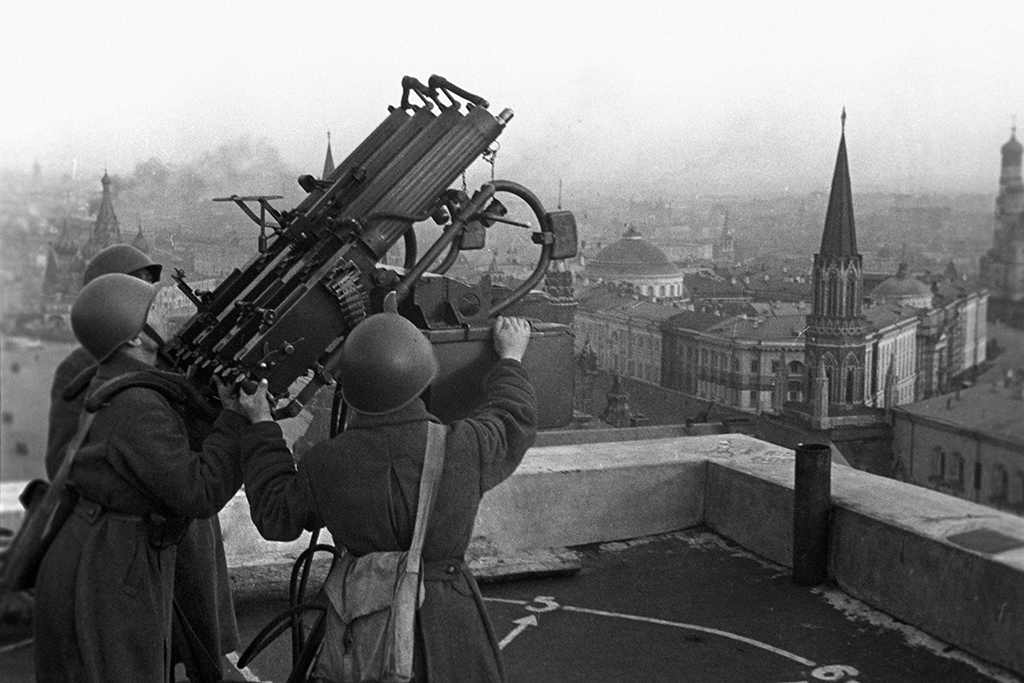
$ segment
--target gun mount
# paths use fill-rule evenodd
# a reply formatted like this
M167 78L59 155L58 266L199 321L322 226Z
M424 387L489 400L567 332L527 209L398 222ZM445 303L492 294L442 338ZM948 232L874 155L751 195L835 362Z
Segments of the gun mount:
M332 384L340 349L347 334L366 316L384 309L385 297L426 334L440 351L442 370L436 387L450 391L454 377L480 370L481 332L491 318L503 312L545 319L544 309L521 303L546 273L551 262L576 255L576 223L571 211L547 212L533 192L515 182L494 179L470 194L451 185L475 160L488 153L513 114L508 108L493 116L485 100L433 75L426 86L410 76L403 79L401 103L324 180L305 175L298 182L308 195L296 208L280 212L271 203L277 196L231 196L217 201L234 201L260 228L257 253L244 268L233 270L212 292L194 292L180 271L173 278L198 309L161 351L165 362L205 385L215 377L250 385L266 378L276 403L275 419L296 416L321 387ZM534 272L514 289L492 287L486 277L477 287L444 276L462 251L484 248L487 229L498 223L530 228L528 223L508 218L502 195L517 197L535 216L539 230L531 235L541 252ZM415 225L430 220L443 227L441 236L419 257ZM548 358L542 366L572 367L572 342L565 327L566 343L555 344L565 363ZM400 240L405 254L403 267L386 265L386 255ZM572 374L553 400L565 393L571 418ZM549 335L557 320L535 326L535 335Z

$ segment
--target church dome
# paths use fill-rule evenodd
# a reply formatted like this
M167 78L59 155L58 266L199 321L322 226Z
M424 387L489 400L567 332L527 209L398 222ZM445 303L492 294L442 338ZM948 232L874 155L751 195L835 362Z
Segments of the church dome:
M932 304L932 291L927 285L910 275L906 264L901 264L896 275L887 279L880 284L871 292L871 297L878 303L896 303L919 308L930 308Z
M622 239L605 248L587 263L587 274L592 277L610 280L626 279L636 277L659 277L680 275L681 271L658 247L642 237L640 233L631 227L624 235Z

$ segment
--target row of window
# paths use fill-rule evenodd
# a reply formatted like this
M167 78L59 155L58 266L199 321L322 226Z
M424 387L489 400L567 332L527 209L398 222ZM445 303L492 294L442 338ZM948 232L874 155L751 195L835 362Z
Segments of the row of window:
M984 469L979 463L975 467L974 489L982 490L983 486L984 470L988 469L988 475L991 479L988 496L989 502L1004 503L1024 503L1024 470L1018 468L1012 472L1003 464L995 463ZM964 491L966 484L966 460L958 450L948 454L942 447L936 446L932 451L930 478L931 482Z

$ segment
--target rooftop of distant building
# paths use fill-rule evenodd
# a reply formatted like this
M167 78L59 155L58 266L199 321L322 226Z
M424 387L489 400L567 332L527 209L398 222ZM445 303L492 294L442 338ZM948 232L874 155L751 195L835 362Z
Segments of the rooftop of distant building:
M910 404L898 406L897 410L974 433L983 433L991 437L1001 438L1019 445L1024 445L1024 377L1020 370L1006 370L1002 379L994 379L961 389L955 392Z

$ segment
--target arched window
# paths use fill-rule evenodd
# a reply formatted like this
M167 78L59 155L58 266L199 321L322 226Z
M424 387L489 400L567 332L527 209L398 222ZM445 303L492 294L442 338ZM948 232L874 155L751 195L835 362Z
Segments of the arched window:
M856 304L859 292L857 292L855 271L852 269L848 272L847 279L847 286L846 315L849 317L854 317L856 310Z
M854 368L848 368L846 375L845 397L846 403L851 404L855 401L856 372Z
M834 315L837 310L838 298L838 292L837 281L832 271L828 272L827 289L827 304L825 312L826 315Z

